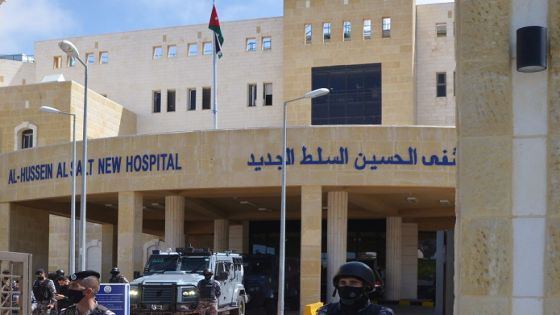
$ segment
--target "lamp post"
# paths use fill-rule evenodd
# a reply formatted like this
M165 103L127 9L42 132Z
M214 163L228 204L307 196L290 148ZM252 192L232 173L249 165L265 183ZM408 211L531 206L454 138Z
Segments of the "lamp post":
M284 315L284 297L285 275L285 247L286 237L285 233L286 215L286 171L287 166L286 162L287 150L287 105L292 102L307 98L311 99L325 95L329 93L329 89L325 88L321 88L306 93L304 96L289 100L284 102L283 107L283 132L282 169L281 196L281 206L280 229L280 246L279 269L279 281L277 315Z
M71 161L72 169L71 205L70 231L69 246L69 273L71 274L75 273L75 232L76 228L75 224L76 214L75 206L76 192L76 142L75 133L76 119L76 115L72 113L60 111L61 110L48 106L41 106L39 111L50 113L61 114L65 115L72 116L72 157Z
M83 65L85 70L84 89L84 103L82 147L82 178L80 212L80 270L86 270L86 210L87 187L86 188L88 163L87 156L87 93L88 89L87 86L88 76L87 72L88 68L86 64L79 56L78 50L72 42L65 40L58 43L61 50L67 54L67 55L76 59Z

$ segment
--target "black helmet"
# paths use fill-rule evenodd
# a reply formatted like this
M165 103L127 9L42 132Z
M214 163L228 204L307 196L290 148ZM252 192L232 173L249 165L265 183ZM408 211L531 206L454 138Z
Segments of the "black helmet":
M64 270L62 269L57 269L59 270L55 270L57 271L55 272L57 276L64 276L65 274Z
M373 271L369 266L361 262L354 261L352 262L348 262L340 266L336 274L333 279L334 288L338 287L338 282L341 277L353 277L359 279L363 281L365 286L372 288L374 287L375 280Z
M205 275L213 275L213 273L211 269L207 268L203 271L204 276Z
M120 272L119 268L115 266L115 267L112 268L110 272L111 274L115 274L115 275L120 273Z

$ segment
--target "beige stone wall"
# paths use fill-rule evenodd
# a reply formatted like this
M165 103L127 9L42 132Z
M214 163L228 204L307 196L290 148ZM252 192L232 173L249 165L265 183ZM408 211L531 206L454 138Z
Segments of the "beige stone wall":
M93 173L88 180L88 194L128 191L233 187L277 187L281 176L276 166L250 166L252 153L257 163L262 155L267 162L269 152L274 163L282 147L279 129L253 129L136 136L96 139L89 141L88 157L94 160L92 167ZM454 159L455 128L399 127L382 127L378 126L360 127L337 126L333 127L291 128L288 132L288 146L294 149L294 165L289 165L288 185L355 186L372 186L453 187L455 180L455 166L424 166L422 160L424 156L428 161L433 154L441 158L446 155L450 161ZM69 144L64 144L9 153L1 155L0 173L3 179L0 183L0 202L45 198L59 196L68 196L70 181L65 178L55 178L58 162L68 161ZM169 170L135 171L127 170L126 158L161 153L176 155L181 169ZM53 171L52 178L9 184L8 177L11 169L19 176L22 167L52 163ZM357 169L356 165L363 165L364 159L371 161L374 154L379 159L399 154L403 160L409 160L409 148L415 148L417 161L414 165L378 165L376 169ZM341 147L348 152L342 164L304 165L300 163L303 159L302 148L304 144L317 160L317 148L321 146L323 159L339 157ZM121 157L121 166L118 172L112 168L104 174L99 174L99 159ZM261 171L255 171L255 167L262 167Z
M70 222L69 218L55 215L49 215L49 236L48 240L49 248L49 257L48 270L52 272L58 269L63 269L68 272L69 268L68 264L69 238ZM88 222L86 230L87 230L86 238L88 242L92 240L102 240L102 225ZM78 216L76 223L76 262L78 267L80 265L79 260L80 255L79 250L80 247L79 240L80 231L79 233L80 221Z
M455 56L455 2L441 4L421 5L417 6L416 43L416 85L417 125L442 125L455 126L455 120ZM436 73L446 73L447 83L447 97L436 97ZM447 29L447 37L438 37L436 33L436 23L446 23Z
M455 314L511 314L512 274L512 252L513 248L511 211L512 199L512 148L511 69L509 52L510 0L502 0L494 2L457 2L457 103L460 104L457 123L459 151L458 178L456 201L457 216L455 246L456 255L455 268Z
M80 141L82 137L83 93L83 87L73 82L52 82L36 84L13 86L0 88L0 153L13 151L15 144L15 128L23 123L29 123L37 126L37 140L34 146L44 146L69 142L72 138L72 122L70 116L39 112L39 107L44 106L54 107L62 111L76 114L76 139ZM90 90L88 96L88 138L96 138L113 137L121 135L136 134L136 119L135 115L118 104Z
M415 124L415 115L414 92L415 87L414 70L415 6L413 1L354 0L345 5L343 1L305 0L284 0L284 67L283 71L284 89L284 100L299 97L311 89L311 69L315 67L339 65L377 63L382 63L382 124L388 125L399 124ZM301 105L289 107L289 124L306 125L311 124L311 113L310 106ZM391 17L392 28L390 38L382 38L381 25L383 17ZM363 19L372 19L372 40L362 40ZM352 21L352 40L343 42L342 28L343 21ZM330 22L332 26L332 36L329 43L323 43L322 36L323 22ZM304 26L308 22L313 26L312 44L305 44Z
M202 87L210 87L212 83L212 55L202 55L202 43L212 41L212 33L205 24L79 37L69 39L77 46L83 59L86 53L95 53L96 63L88 66L88 83L90 88L121 104L138 116L138 133L153 133L208 129L214 128L211 110L202 110ZM224 55L218 63L219 128L237 128L279 126L282 121L281 103L282 97L282 18L260 19L221 23L225 40L222 50ZM53 70L53 58L62 54L57 44L58 40L36 42L37 78L52 74L62 73L66 78L84 84L83 66L68 67L64 55L63 68ZM273 106L262 106L263 83L273 83ZM247 105L248 83L258 84L257 106L250 109ZM186 111L188 88L197 88L197 111ZM162 90L162 113L152 113L152 90ZM166 112L166 94L168 89L176 90L176 112ZM245 52L247 38L257 38L257 52ZM198 43L199 56L187 56L188 43ZM163 57L157 61L152 59L153 46L163 46ZM262 37L272 37L272 50L262 51ZM167 58L167 45L176 45L178 55L174 58ZM109 64L99 64L99 54L102 50L109 53Z
M24 62L0 59L0 87L8 86L13 85L18 85L31 84L35 83L35 63L24 63Z
M548 130L549 134L548 143L548 195L548 200L545 257L545 265L544 269L545 279L545 285L544 290L545 294L544 309L545 314L551 314L556 315L560 314L560 198L558 193L560 186L560 94L558 87L560 84L560 25L556 22L549 22L549 34L550 42L548 78ZM560 1L556 0L548 0L549 21L558 21L560 18Z

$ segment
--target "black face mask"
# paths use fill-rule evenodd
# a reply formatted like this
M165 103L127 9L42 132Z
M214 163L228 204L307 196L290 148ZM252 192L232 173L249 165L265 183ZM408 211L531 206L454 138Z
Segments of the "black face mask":
M72 304L76 304L78 303L84 298L83 291L79 290L69 289L67 291L67 296L69 300Z
M343 286L337 288L340 298L340 303L344 306L352 308L360 308L366 305L368 299L364 291L364 287L355 287Z
M43 280L46 278L42 276L37 276L37 279L42 281Z
M205 279L208 280L210 280L212 277L212 275L205 275Z

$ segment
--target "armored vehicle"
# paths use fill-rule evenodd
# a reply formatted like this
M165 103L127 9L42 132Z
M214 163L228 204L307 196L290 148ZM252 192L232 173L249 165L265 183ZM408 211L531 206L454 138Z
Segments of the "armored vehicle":
M198 304L198 295L197 284L203 278L203 272L207 267L214 272L214 279L220 283L221 293L218 302L218 311L241 315L245 315L245 308L248 298L243 283L244 270L241 255L229 252L213 253L208 250L191 249L170 251L165 252L155 251L149 258L144 269L144 276L134 280L130 284L130 297L131 313L140 315L155 314L172 314L176 315L193 314Z

